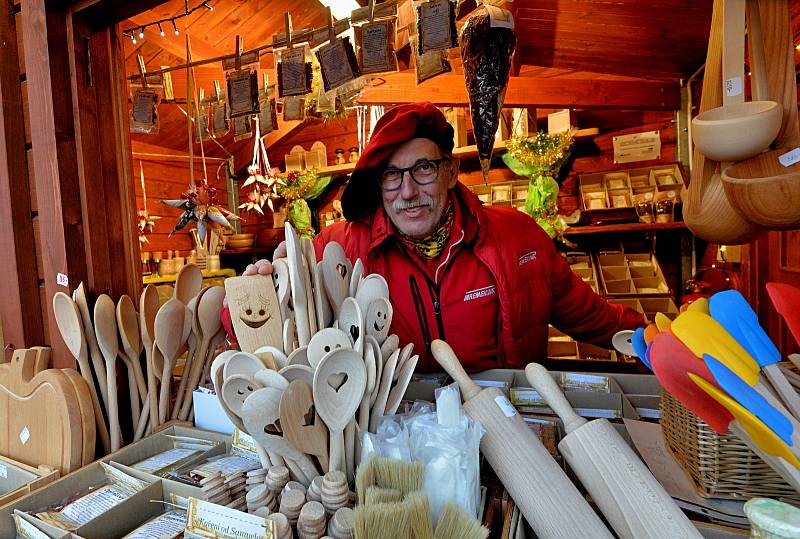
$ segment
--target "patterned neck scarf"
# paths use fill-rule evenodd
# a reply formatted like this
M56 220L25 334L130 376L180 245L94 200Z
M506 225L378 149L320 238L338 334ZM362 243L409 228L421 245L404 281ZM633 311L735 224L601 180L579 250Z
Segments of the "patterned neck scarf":
M439 222L433 232L424 238L420 239L412 238L398 231L399 236L405 244L417 252L421 257L431 260L439 257L448 243L455 216L454 206L451 199L448 207L443 214Z

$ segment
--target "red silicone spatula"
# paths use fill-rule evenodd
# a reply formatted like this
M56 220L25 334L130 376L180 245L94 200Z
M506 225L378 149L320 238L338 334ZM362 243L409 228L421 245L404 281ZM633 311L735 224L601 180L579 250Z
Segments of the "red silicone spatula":
M707 423L718 433L723 434L728 431L728 427L733 418L732 414L703 391L689 379L687 373L692 373L711 383L716 385L714 378L703 361L696 356L682 343L672 335L662 332L655 336L650 346L650 360L654 373L664 388L690 410Z
M800 344L800 289L785 283L767 283L766 288L768 293L775 308L784 320L796 341Z

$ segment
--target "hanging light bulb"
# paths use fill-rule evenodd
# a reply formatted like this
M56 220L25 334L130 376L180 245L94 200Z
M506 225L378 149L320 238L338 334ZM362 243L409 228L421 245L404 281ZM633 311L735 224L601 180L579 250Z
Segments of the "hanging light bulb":
M174 32L175 35L179 35L179 31L177 27L174 19L171 21L173 26Z
M157 24L159 31L161 37L165 37L165 32L164 32L160 22Z
M144 32L144 28L142 27L139 32L139 37L140 39L144 39L145 35Z
M135 46L137 43L137 41L134 33L131 33L130 36L132 42Z

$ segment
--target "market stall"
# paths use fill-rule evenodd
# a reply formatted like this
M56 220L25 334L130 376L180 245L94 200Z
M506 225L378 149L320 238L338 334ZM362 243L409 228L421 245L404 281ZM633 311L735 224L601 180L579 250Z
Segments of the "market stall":
M0 315L5 362L0 365L0 537L399 538L800 537L800 349L798 254L800 139L796 74L800 8L790 0L628 1L484 2L437 0L242 2L227 0L50 3L22 0L0 22L1 64L0 237L7 248Z

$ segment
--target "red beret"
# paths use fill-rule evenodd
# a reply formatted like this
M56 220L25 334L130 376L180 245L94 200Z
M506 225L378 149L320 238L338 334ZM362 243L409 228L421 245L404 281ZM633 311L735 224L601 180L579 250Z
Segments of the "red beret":
M390 110L381 117L376 124L369 142L364 149L344 189L341 200L344 217L349 221L357 220L371 214L381 202L381 192L377 174L379 169L400 144L415 138L426 138L432 140L446 153L450 153L454 145L454 131L442 112L429 102L400 105Z

